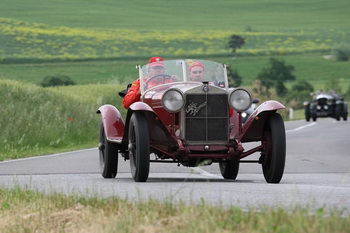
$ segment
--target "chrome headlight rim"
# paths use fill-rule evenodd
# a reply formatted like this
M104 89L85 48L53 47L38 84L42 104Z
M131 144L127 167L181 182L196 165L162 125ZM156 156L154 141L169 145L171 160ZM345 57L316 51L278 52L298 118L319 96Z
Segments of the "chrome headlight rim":
M161 101L162 105L166 111L170 112L171 113L175 113L180 112L183 108L185 104L185 101L183 92L177 89L170 89L166 91L165 91L162 97ZM169 95L175 96L173 95L175 94L179 94L178 98L179 97L181 98L180 102L178 102L176 106L171 108L167 103Z
M247 110L251 107L252 103L252 98L251 94L247 89L243 88L236 88L230 93L229 98L229 103L232 108L236 111L240 113L241 113ZM241 93L240 97L243 97L242 101L244 101L246 102L242 105L244 106L238 106L235 102L235 98L233 98L235 94L236 95L239 94L240 91Z

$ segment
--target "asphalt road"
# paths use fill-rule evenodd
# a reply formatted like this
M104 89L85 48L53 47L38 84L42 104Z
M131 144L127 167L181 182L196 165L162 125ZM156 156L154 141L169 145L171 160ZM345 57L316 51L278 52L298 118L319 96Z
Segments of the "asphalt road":
M116 196L130 200L142 200L151 198L163 201L180 201L190 204L195 204L203 202L212 205L218 205L226 207L236 205L246 208L252 207L275 206L290 208L298 206L306 206L311 209L326 208L336 208L350 214L350 122L338 121L327 118L315 122L295 121L285 123L287 138L287 157L285 173L280 184L269 184L265 182L260 164L241 164L237 180L229 181L222 178L217 164L196 168L187 168L176 164L152 163L149 178L146 183L136 183L132 180L130 172L129 161L123 161L120 156L117 179L103 179L99 172L98 152L96 148L77 151L66 153L0 162L0 186L5 187L19 186L46 192L60 192L68 194L73 193L86 196L96 196L103 197ZM258 154L247 157L248 160L258 158Z

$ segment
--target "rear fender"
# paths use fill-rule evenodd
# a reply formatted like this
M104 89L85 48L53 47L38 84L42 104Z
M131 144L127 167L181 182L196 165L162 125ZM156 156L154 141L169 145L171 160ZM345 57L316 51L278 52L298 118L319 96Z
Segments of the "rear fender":
M271 100L263 103L252 113L244 124L242 128L242 134L240 140L242 142L260 141L262 139L262 135L266 119L267 119L269 115L274 113L278 110L286 107L278 101Z
M154 110L147 104L143 102L135 102L129 107L126 118L125 125L125 131L123 139L123 143L128 143L128 130L130 122L131 117L134 112L139 111L143 113L148 123L150 138L152 145L167 150L172 147L177 145L176 139L169 131L160 119Z
M97 114L101 114L102 122L105 129L106 137L108 141L112 141L117 143L121 143L124 133L124 123L121 115L118 109L112 105L103 105L97 110Z

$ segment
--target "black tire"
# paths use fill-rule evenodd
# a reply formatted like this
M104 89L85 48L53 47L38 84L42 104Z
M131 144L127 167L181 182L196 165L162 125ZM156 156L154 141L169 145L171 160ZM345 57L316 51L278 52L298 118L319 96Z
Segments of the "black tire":
M313 113L312 118L315 123L317 121L317 117L316 114L314 114Z
M344 107L339 104L337 104L335 110L335 119L338 121L340 121L342 114L342 107Z
M130 166L133 179L137 182L146 182L148 178L149 174L150 162L150 152L149 137L149 133L148 124L146 119L142 113L138 112L134 112L130 119L129 132L129 148Z
M311 115L306 115L306 121L309 122L311 117L309 116Z
M309 122L311 117L310 108L311 107L307 106L305 108L305 117L307 122Z
M238 174L239 168L239 160L235 159L227 162L219 162L220 171L224 179L230 179L235 180Z
M102 122L100 127L99 142L99 155L100 167L101 175L105 178L115 178L117 174L118 160L118 145L114 143L109 142L106 137L103 123Z
M348 114L348 110L347 105L346 103L343 103L343 120L346 121L347 121Z
M279 113L275 113L270 115L266 122L263 134L263 142L265 145L265 149L262 154L263 155L262 166L263 172L265 179L268 183L279 183L282 178L284 171L286 156L286 140L284 123L282 118Z

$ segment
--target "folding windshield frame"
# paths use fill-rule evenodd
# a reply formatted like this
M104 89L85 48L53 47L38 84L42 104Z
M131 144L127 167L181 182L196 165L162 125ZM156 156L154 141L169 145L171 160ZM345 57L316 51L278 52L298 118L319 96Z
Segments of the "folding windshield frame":
M190 82L197 83L199 82L190 81L188 75L189 66L188 63L190 61L200 61L206 63L210 62L211 63L222 66L223 72L223 80L225 85L223 88L227 90L228 90L229 87L227 73L227 65L225 64L218 63L214 61L205 60L199 59L177 59L173 60L165 60L164 63L172 62L173 61L177 64L181 64L182 70L182 81L179 82ZM144 66L139 65L135 67L139 70L140 86L140 90L142 96L145 91L144 78L144 74L145 74L144 70L147 69L149 64L145 64Z

